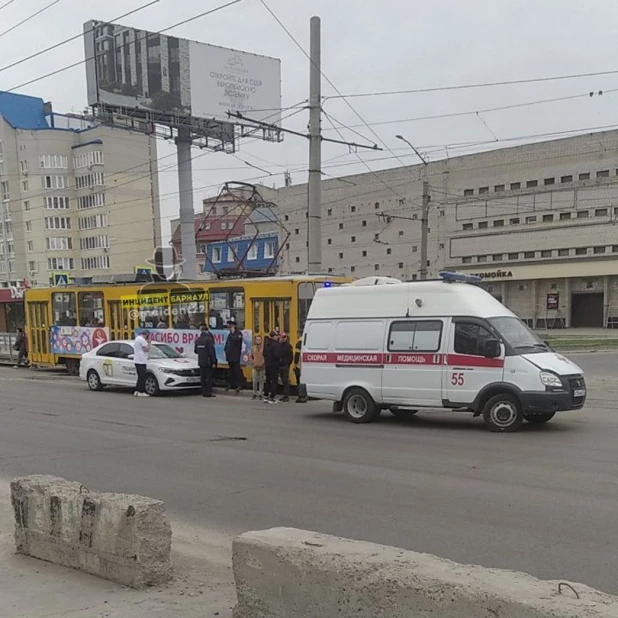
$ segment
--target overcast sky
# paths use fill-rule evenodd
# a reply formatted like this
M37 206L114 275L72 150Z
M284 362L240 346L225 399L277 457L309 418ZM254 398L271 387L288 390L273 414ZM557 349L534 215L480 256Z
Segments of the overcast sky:
M313 14L322 17L323 71L343 94L390 91L616 70L618 3L612 0L429 0L265 0L306 51L309 47L309 19ZM348 99L355 111L340 99L326 100L323 108L344 125L353 126L358 133L342 128L346 140L379 143L385 152L360 154L373 170L399 165L394 153L407 163L417 160L394 135L401 132L431 159L452 155L489 148L491 144L461 148L456 145L618 124L618 92L618 72L613 75L453 91ZM5 72L1 67L80 32L87 19L111 20L147 0L60 0L52 8L6 35L0 35L0 89L8 89L84 58L83 44L80 39ZM308 61L258 0L244 0L234 6L172 30L166 34L282 58L283 108L308 99ZM287 168L295 184L306 180L308 145L304 138L287 136L283 144L242 143L237 158L223 154L203 155L194 162L195 205L198 209L202 198L216 194L225 180L248 180L264 174L243 164L245 160L274 174L260 182L280 186ZM56 112L82 111L86 104L85 70L82 65L17 90L52 101ZM155 31L224 3L224 0L164 0L122 21L124 25ZM323 152L324 171L332 175L348 175L368 170L345 146L326 145ZM53 0L17 0L0 12L1 33ZM164 235L177 211L177 198L171 194L162 199ZM479 110L583 94L575 99L474 114ZM176 169L161 170L161 193L176 191ZM283 125L304 132L308 113L304 110ZM452 118L410 120L421 116L473 112ZM172 145L161 143L158 157L173 153ZM323 84L323 96L335 94L327 82ZM585 94L604 90L602 97ZM338 137L331 129L325 135ZM169 166L170 157L160 167ZM377 133L379 140L364 123Z

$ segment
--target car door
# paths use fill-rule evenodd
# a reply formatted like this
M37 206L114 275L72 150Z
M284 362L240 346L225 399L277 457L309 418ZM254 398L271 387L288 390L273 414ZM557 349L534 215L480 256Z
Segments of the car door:
M460 404L468 404L473 402L480 391L488 384L503 382L505 357L505 348L501 345L500 357L494 358L486 357L485 350L486 342L498 339L482 319L466 318L453 318L449 328L448 351L445 361L442 384L444 397L449 403Z
M441 319L394 320L389 326L386 350L382 374L382 391L384 403L406 406L442 407L442 354L444 323Z
M132 345L125 343L120 343L117 356L113 359L114 371L118 384L125 386L135 386L137 379L137 375L133 359L134 349Z
M95 368L100 377L101 382L104 384L118 384L114 364L119 352L119 344L115 342L111 342L101 347L96 354Z

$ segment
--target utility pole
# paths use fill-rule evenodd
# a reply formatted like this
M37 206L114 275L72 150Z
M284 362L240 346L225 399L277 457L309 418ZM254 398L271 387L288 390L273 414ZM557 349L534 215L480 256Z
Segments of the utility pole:
M420 280L427 280L428 244L429 220L429 206L430 200L429 185L429 181L423 181L422 205L421 216L421 244L420 257L421 261L420 270Z
M428 243L429 221L429 205L431 200L429 190L429 183L426 179L423 183L421 218L421 243L419 275L421 280L426 280L428 272L427 261L428 263ZM423 165L423 171L426 177L428 162L410 141L401 135L395 135L396 138L406 143L414 152L421 161Z
M308 191L308 273L319 274L322 270L321 191L321 144L322 140L321 131L321 22L319 17L313 16L310 22L310 85L309 108L309 168Z

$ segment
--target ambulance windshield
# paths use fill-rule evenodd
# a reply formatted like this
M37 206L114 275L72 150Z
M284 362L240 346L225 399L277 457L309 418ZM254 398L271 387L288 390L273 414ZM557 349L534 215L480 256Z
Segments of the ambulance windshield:
M515 317L495 317L488 320L508 344L515 350L523 353L546 352L550 350L522 321Z

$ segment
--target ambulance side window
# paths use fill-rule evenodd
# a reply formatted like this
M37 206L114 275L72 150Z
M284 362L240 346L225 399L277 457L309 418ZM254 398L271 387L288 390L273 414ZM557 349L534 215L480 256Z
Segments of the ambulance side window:
M483 356L483 351L487 340L495 339L495 337L489 330L478 324L459 322L455 324L454 353L461 354L479 356Z
M442 321L433 320L431 321L416 321L396 322L391 325L389 340L389 351L394 352L436 352L440 349L442 329Z

